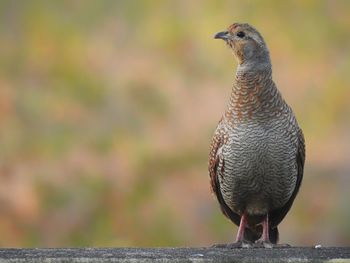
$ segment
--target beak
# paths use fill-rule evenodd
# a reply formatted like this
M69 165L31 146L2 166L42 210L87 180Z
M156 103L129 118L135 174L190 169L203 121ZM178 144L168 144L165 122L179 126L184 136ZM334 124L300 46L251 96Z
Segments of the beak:
M228 31L222 31L224 32L220 32L216 34L215 33L214 39L221 39L225 40L228 39Z

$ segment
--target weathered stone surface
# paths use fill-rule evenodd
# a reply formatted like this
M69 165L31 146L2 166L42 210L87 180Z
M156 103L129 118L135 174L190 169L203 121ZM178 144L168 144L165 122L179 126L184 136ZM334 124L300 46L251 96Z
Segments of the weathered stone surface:
M78 248L38 249L0 249L0 262L49 262L53 263L60 262L153 262L339 262L350 262L350 247L319 248L301 247L294 247L292 248L282 248L266 249L262 248L242 249L201 248Z

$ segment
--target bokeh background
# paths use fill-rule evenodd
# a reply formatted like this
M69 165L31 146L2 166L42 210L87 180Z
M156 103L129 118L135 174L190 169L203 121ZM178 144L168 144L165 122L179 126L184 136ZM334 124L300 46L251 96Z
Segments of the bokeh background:
M222 41L214 40L213 35L233 22L248 22L256 26L264 36L271 51L275 81L289 104L293 107L306 138L307 158L303 185L292 209L280 227L281 242L297 245L350 245L350 235L350 1L226 1L192 0L165 1L155 0L102 1L86 0L38 1L0 0L0 247L112 246L205 246L234 240L237 228L224 218L209 188L207 157L212 134L228 100L236 64L231 54Z

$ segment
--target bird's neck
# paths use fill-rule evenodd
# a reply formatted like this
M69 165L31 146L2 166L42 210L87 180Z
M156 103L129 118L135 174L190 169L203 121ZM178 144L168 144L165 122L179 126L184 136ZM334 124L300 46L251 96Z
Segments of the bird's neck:
M237 121L264 118L270 116L275 111L280 110L283 100L272 79L272 72L270 64L266 65L259 65L259 67L253 67L245 65L243 68L240 64L237 70L234 82L228 107L225 113L225 118L233 121Z
M267 54L263 56L256 56L251 59L248 59L243 61L239 64L237 68L236 75L239 74L248 74L252 73L253 74L256 72L270 74L271 77L272 71L272 70L270 58Z

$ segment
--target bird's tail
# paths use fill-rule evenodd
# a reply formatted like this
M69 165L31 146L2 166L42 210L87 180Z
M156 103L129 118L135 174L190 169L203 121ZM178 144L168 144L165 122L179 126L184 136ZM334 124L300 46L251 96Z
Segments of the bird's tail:
M257 229L246 228L244 232L244 239L253 243L258 240L261 236L262 232L262 227L255 228ZM270 226L269 229L269 238L271 243L273 244L277 244L279 236L278 228L276 227L274 227L274 228Z

